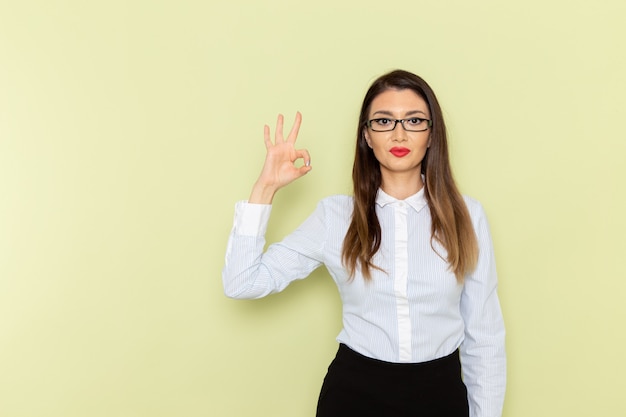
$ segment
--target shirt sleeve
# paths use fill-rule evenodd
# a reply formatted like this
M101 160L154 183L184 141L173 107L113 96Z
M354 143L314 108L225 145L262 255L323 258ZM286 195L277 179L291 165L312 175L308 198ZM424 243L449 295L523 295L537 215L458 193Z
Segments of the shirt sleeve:
M327 229L324 220L324 210L321 203L313 214L297 229L279 243L271 244L264 253L265 235L271 210L271 205L251 204L244 201L236 203L234 222L228 241L224 267L222 273L222 279L225 293L229 298L250 299L260 298L283 290L294 280L305 278L323 262L323 249Z
M464 340L460 347L463 377L468 390L468 398L470 410L470 417L500 417L502 413L506 383L505 329L497 292L497 278L493 247L486 217L482 208L477 202L474 207L469 208L473 219L479 247L479 257L476 269L472 274L466 276L460 306L465 326Z

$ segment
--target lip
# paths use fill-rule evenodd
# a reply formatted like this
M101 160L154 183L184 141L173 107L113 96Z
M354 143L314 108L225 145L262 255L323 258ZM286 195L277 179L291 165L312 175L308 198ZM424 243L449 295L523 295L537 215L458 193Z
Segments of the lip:
M395 156L398 157L403 157L407 155L411 152L408 148L402 147L392 147L389 152Z

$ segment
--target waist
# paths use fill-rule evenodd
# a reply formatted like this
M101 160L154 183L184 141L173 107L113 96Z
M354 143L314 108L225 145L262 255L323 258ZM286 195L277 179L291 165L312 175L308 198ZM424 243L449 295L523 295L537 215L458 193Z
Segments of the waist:
M368 357L359 353L342 343L339 347L335 360L338 366L354 368L359 369L365 372L371 372L391 374L401 374L405 373L416 374L422 374L426 376L440 374L455 374L460 375L461 369L459 354L458 349L446 356L432 360L422 362L410 363L405 363L389 362Z

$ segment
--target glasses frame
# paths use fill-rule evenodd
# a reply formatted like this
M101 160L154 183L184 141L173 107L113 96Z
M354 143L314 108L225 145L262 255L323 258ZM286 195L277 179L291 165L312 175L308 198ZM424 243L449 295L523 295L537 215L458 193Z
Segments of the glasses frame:
M404 130L408 132L422 132L428 130L432 125L432 121L433 120L419 117L413 117L402 119L395 119L387 117L382 117L378 118L371 119L366 122L366 126L375 132L387 132L394 131L399 121ZM417 119L428 122L426 128L421 130L417 130L407 129L404 123L412 119ZM378 130L372 127L372 122L376 121L378 120L388 120L394 122L393 127L390 129L382 130Z

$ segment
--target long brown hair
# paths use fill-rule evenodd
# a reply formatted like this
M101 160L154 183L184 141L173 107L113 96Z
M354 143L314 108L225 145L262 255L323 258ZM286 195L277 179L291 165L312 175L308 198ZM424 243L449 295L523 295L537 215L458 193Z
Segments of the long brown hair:
M431 244L434 251L433 240L442 245L447 251L446 261L460 283L464 276L474 270L478 256L478 245L467 207L454 181L450 166L449 160L446 130L441 109L433 91L421 77L406 71L396 70L377 78L366 93L361 109L358 126L356 148L352 174L354 191L354 207L351 222L345 237L342 250L342 259L352 279L358 266L365 280L371 280L371 269L381 269L371 261L381 245L381 229L376 212L376 196L382 180L380 166L371 148L367 145L364 134L372 101L381 93L390 89L402 90L409 89L413 91L425 101L429 108L432 121L429 147L422 162L421 171L425 178L424 193L432 217Z

